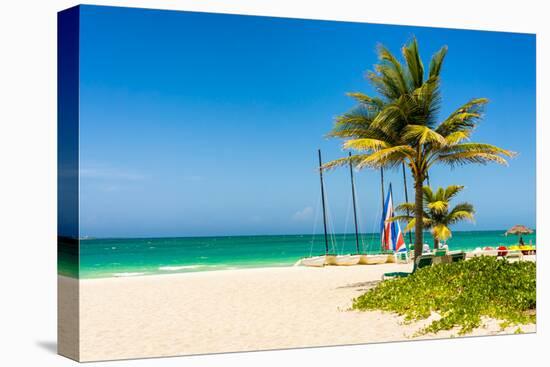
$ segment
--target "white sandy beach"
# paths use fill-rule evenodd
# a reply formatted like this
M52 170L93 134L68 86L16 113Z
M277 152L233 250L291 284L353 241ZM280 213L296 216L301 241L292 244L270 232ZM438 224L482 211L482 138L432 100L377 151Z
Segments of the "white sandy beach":
M348 311L352 300L380 280L383 273L390 271L409 271L413 265L385 264L384 265L316 268L295 267L229 270L168 275L80 280L80 361L212 353L379 342L410 339L427 321L404 326L398 316L386 313ZM475 330L473 335L490 335L514 332L516 326L501 331L496 320L487 320L486 327ZM63 292L75 279L59 277L59 291ZM457 334L457 330L426 336L422 338L439 338ZM535 325L522 326L523 332L535 332ZM62 333L61 338L73 336ZM62 314L64 305L60 304Z

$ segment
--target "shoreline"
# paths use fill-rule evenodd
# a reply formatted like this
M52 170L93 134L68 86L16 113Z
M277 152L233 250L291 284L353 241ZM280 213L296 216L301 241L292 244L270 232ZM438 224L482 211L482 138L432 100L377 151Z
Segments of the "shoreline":
M245 351L372 343L448 337L457 333L452 331L412 338L414 333L430 320L406 324L398 315L376 311L363 312L349 310L353 299L377 284L385 271L411 271L412 264L390 264L317 268L301 267L271 267L95 279L76 279L63 276L58 277L60 293L67 292L78 283L80 296L80 356L82 361ZM514 326L501 331L496 320L487 320L487 327L478 329L468 335L493 335L514 333ZM536 325L521 326L523 332L535 332ZM60 304L61 313L66 305Z
M79 276L86 279L131 275L175 273L183 273L199 271L216 271L237 268L281 267L294 265L297 260L304 257L324 254L325 246L321 236L288 235L272 236L249 236L176 238L168 237L160 239L151 238L131 239L91 239L80 242L79 257L73 256L73 245L62 243L59 261L59 270L61 274L74 277ZM504 236L504 231L457 231L449 243L449 250L473 251L478 247L482 248L489 246L495 248L501 245L509 247L517 243L516 236ZM351 234L338 234L331 243L330 252L345 254L356 252L355 236ZM380 253L379 234L363 234L361 236L360 252L370 254ZM536 243L536 232L524 238L527 243ZM75 261L80 263L79 273L75 268ZM431 245L430 237L426 235L426 242Z
M204 265L202 264L178 265L164 265L159 267L154 272L146 269L134 269L137 271L123 271L112 273L108 276L88 276L74 277L70 275L58 273L57 276L74 279L87 280L102 279L125 278L160 276L177 275L185 274L204 273L230 271L240 271L264 269L278 269L283 268L306 267L303 265L297 265L300 259L291 263L278 265L272 264L262 265L230 266ZM536 255L523 255L524 261L536 261ZM357 267L372 267L377 265L358 264L350 266ZM186 269L195 269L206 268L203 270L196 270L178 271L177 268ZM347 267L343 266L328 265L324 267ZM508 259L508 261L515 261L518 259ZM410 265L412 270L412 263L400 265ZM386 263L381 265L394 264L392 263ZM465 254L474 253L470 251ZM166 267L166 271L161 269Z

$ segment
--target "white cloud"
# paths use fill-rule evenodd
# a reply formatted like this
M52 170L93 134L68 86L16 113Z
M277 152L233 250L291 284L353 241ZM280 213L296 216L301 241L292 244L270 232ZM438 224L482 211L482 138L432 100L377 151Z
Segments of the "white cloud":
M296 221L305 221L313 217L313 208L309 206L308 206L303 209L298 211L293 214L292 219Z

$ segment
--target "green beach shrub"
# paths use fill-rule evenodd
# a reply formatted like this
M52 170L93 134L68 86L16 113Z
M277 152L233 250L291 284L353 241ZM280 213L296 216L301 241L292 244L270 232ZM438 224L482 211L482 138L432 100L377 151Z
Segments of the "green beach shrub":
M419 335L442 330L449 330L456 326L460 327L459 334L467 333L482 325L482 316L504 321L507 325L516 324L536 323L536 263L524 261L511 263L504 259L486 256L481 256L470 260L447 264L440 264L420 269L407 277L383 281L363 295L354 299L352 308L356 310L378 310L394 312L405 317L405 321L416 321L428 318L434 311L442 317L419 331Z

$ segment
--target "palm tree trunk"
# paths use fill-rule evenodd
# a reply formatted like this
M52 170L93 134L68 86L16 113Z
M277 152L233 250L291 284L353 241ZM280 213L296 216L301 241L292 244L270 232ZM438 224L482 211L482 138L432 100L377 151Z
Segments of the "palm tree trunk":
M423 177L415 177L415 235L414 256L416 260L422 253L423 239Z
M439 248L439 241L438 239L434 237L434 250L440 249Z

